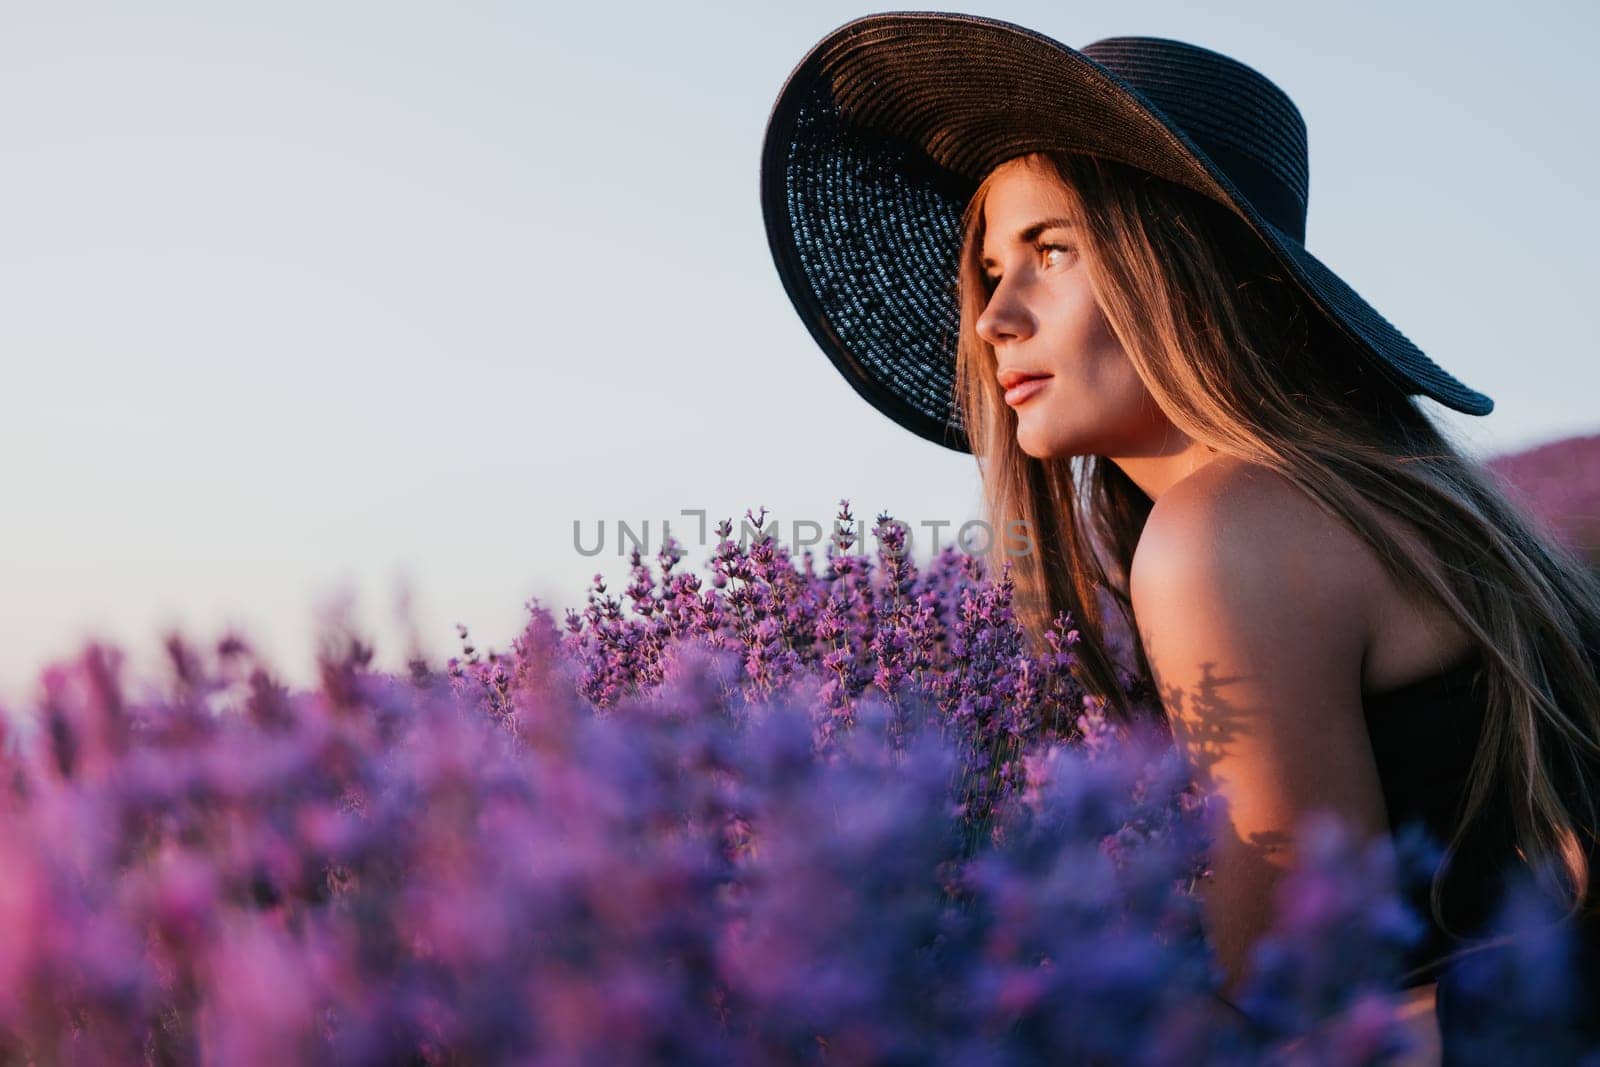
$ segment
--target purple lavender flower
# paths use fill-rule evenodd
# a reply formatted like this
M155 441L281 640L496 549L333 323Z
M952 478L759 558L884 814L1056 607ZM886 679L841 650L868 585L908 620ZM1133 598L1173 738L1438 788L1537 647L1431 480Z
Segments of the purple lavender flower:
M508 652L480 648L461 627L462 653L437 669L416 661L401 678L372 669L372 648L347 632L324 640L315 689L285 688L236 634L207 650L173 637L165 681L130 697L116 650L95 647L44 672L29 727L0 741L0 1059L22 1062L834 1062L841 1061L1223 1063L1275 1058L1377 1063L1399 1055L1391 968L1415 922L1386 888L1393 869L1325 822L1309 826L1248 989L1255 1029L1216 1011L1219 968L1202 932L1197 897L1217 809L1192 783L1155 716L1117 726L1075 680L1077 629L1062 615L1033 656L1013 615L1011 578L949 548L919 568L888 515L878 516L876 555L836 533L821 571L768 536L763 509L743 546L723 521L707 581L680 568L680 546L633 557L621 599L597 575L583 607L557 618L536 600ZM1481 1047L1499 1056L1560 1011L1568 979L1536 939L1529 951L1460 975L1464 994L1513 1006ZM1588 1046L1544 1044L1564 1056Z

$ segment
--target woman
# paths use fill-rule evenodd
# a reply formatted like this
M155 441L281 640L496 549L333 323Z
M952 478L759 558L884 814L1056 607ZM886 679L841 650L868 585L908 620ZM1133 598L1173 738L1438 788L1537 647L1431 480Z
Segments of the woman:
M1026 519L1038 552L1010 556L1025 622L1036 640L1057 611L1071 611L1084 635L1081 680L1125 716L1133 711L1105 643L1097 590L1107 590L1134 625L1137 666L1155 686L1175 740L1226 805L1228 830L1215 845L1203 910L1232 994L1272 913L1271 895L1302 813L1328 808L1375 835L1420 822L1449 849L1419 904L1431 925L1406 981L1424 1008L1437 996L1445 1043L1471 1021L1445 963L1489 917L1501 878L1520 862L1541 873L1573 916L1592 917L1600 757L1600 585L1573 555L1548 541L1436 427L1414 396L1482 416L1493 404L1431 361L1304 248L1308 172L1304 122L1288 96L1255 70L1209 50L1158 38L1112 38L1075 51L1016 25L961 15L903 13L864 17L829 34L798 66L781 92L766 133L762 188L768 235L785 286L816 340L860 394L907 429L977 456L992 525Z

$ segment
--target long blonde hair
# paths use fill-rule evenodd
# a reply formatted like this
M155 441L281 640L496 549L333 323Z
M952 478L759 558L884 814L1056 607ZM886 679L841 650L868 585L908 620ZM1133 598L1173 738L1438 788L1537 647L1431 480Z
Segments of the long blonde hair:
M1544 536L1482 468L1451 443L1394 375L1315 308L1231 206L1115 161L1068 153L1043 153L1074 202L1084 262L1098 305L1153 398L1173 424L1197 442L1282 474L1362 538L1403 592L1441 604L1484 652L1487 712L1460 822L1446 848L1452 855L1495 791L1508 807L1521 859L1563 879L1569 914L1595 907L1590 862L1595 853L1600 759L1600 581L1575 554ZM1058 612L1070 612L1081 633L1079 679L1123 720L1134 713L1107 645L1102 595L1131 621L1127 573L1152 502L1116 465L1099 456L1036 460L1017 446L1015 413L1001 401L994 351L974 329L989 297L981 259L984 203L993 175L973 195L963 219L956 394L980 470L991 524L1027 521L1036 552L1010 556L1019 618L1036 644ZM1425 551L1398 539L1376 517L1386 513L1410 521L1423 537ZM1429 891L1432 910L1440 918L1442 869ZM1133 630L1136 669L1148 678L1148 664Z

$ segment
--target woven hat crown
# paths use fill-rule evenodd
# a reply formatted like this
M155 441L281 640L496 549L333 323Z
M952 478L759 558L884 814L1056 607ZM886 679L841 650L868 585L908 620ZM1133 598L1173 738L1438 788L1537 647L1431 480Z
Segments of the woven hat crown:
M1104 39L1084 47L1081 52L1116 74L1163 111L1208 154L1270 222L1297 240L1304 241L1308 201L1309 171L1306 124L1288 95L1258 71L1232 58L1199 46L1162 38L1125 36Z

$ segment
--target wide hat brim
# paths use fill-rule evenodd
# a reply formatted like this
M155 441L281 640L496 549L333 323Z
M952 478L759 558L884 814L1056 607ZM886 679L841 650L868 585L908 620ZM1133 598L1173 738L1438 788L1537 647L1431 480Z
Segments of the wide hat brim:
M1240 191L1219 162L1135 86L1088 55L1018 25L969 15L902 11L859 18L831 32L802 59L781 90L767 125L761 164L761 198L768 239L784 287L817 343L861 396L900 425L951 449L971 451L954 398L955 350L959 319L956 286L961 214L983 176L1004 160L1044 149L1080 152L1132 165L1229 205L1273 252L1312 302L1408 393L1422 394L1465 414L1488 415L1494 402L1439 367L1304 246L1304 204L1297 219L1283 204L1257 205ZM1182 79L1185 72L1166 58L1166 69L1141 71L1140 78ZM1237 155L1227 161L1236 170L1249 162Z

